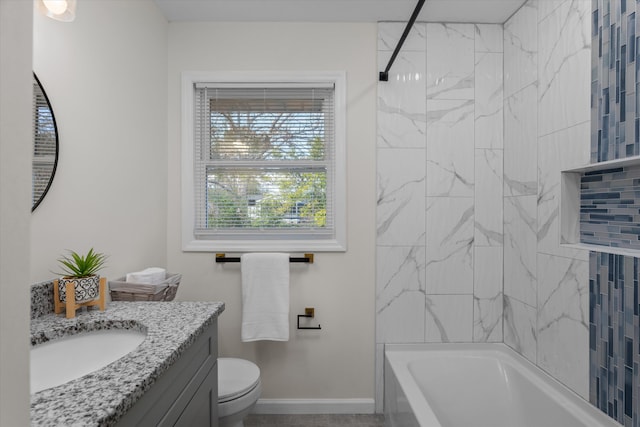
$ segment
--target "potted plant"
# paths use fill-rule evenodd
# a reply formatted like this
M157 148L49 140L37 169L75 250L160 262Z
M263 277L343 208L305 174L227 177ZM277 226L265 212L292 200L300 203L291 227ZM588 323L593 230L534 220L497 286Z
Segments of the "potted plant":
M66 287L67 283L73 283L75 291L75 299L76 303L91 301L99 297L99 290L100 276L96 273L105 266L107 256L101 253L94 251L92 247L86 255L80 255L73 251L69 251L69 256L62 256L58 261L63 272L57 273L62 276L58 281L59 298L61 302L66 302Z

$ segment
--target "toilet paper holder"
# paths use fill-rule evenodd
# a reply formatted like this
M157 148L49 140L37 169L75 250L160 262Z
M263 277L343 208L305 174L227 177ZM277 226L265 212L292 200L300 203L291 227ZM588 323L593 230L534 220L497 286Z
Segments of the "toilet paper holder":
M320 330L322 326L318 325L317 327L308 327L300 326L300 319L304 317L305 318L313 318L315 315L315 309L311 307L311 308L307 307L306 309L305 307L305 314L301 314L297 315L297 329L305 329Z

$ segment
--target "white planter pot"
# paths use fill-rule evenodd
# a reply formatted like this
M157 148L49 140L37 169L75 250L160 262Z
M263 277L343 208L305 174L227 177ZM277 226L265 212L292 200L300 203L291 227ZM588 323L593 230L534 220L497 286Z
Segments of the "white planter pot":
M75 302L79 303L91 301L97 299L99 296L99 291L100 275L94 275L92 276L77 278L60 278L58 282L58 289L60 302L66 302L66 287L67 283L73 283L75 292Z

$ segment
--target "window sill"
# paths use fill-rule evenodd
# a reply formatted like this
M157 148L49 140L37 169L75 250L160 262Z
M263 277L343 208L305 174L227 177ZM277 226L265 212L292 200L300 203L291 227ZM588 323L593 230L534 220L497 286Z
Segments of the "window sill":
M346 244L334 239L330 240L282 240L278 241L258 240L244 240L240 241L226 240L191 240L183 243L183 251L186 252L346 252Z

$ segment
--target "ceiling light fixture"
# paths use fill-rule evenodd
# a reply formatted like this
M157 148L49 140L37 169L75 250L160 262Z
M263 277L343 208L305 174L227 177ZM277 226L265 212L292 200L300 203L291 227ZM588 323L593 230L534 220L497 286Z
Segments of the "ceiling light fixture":
M66 22L70 22L75 19L76 11L76 0L38 0L38 5L39 9L44 15L56 20Z

